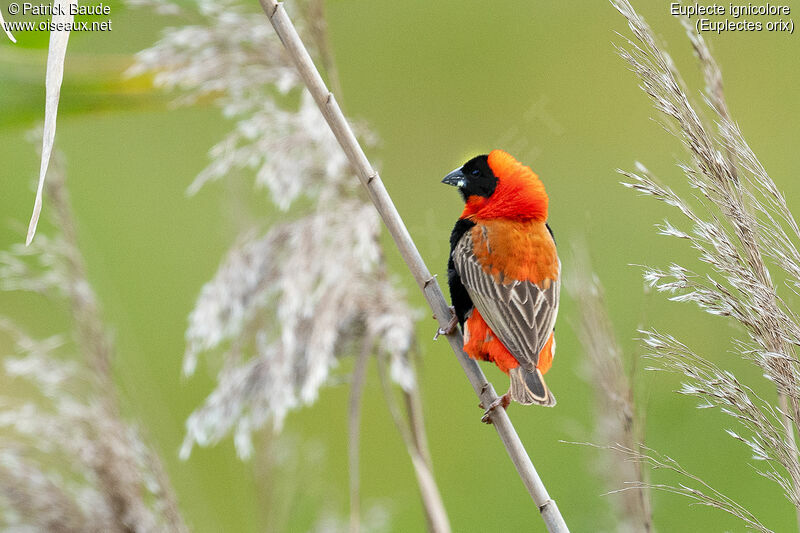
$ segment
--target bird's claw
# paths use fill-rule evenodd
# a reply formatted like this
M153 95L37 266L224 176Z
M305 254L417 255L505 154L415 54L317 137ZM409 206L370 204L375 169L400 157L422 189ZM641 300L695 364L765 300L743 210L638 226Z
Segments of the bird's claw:
M499 397L493 401L485 411L481 419L482 422L486 424L492 424L491 417L490 418L491 412L499 406L503 406L503 409L507 409L510 402L510 398L508 393ZM480 408L485 408L481 402L479 405Z
M456 328L458 323L458 319L453 306L450 306L449 308L452 314L451 318L446 327L439 327L436 333L433 338L433 340L437 340L441 335L448 335L454 332Z

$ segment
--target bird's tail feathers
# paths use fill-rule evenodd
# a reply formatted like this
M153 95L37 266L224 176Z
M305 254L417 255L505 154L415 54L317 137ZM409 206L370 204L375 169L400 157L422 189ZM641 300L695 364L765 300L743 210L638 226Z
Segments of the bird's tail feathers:
M511 384L510 389L510 393L511 399L523 405L536 404L544 406L551 407L556 405L556 399L549 390L540 371L536 369L532 372L528 372L520 366L510 370L509 375Z

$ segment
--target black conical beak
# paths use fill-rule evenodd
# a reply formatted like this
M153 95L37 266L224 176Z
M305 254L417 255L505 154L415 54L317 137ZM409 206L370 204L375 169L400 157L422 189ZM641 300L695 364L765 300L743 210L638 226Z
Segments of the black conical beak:
M458 187L460 188L465 186L466 182L466 177L462 172L461 168L452 171L446 175L442 181L442 183Z

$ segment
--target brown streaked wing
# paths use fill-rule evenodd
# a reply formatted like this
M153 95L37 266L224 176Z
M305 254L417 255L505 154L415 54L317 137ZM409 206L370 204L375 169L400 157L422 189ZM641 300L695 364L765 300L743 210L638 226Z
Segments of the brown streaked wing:
M532 282L517 280L507 284L498 283L493 276L485 271L475 256L471 232L467 231L461 238L453 251L454 265L475 306L479 311L490 328L509 351L527 371L532 372L538 363L539 353L553 330L558 309L560 286L560 261L559 265L559 279L550 283L548 287L544 288Z

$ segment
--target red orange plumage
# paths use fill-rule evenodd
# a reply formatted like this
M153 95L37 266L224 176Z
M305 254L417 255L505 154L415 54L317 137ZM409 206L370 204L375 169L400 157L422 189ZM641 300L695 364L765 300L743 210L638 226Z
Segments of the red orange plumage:
M510 399L523 404L555 405L555 399L544 382L543 375L550 369L555 349L554 329L560 289L560 263L550 228L546 224L549 200L542 183L534 172L503 151L494 149L490 154L476 157L446 176L442 182L458 186L466 205L451 234L451 250L448 272L451 296L456 315L464 333L464 348L469 357L493 362L511 378L511 387L501 401L505 407Z

